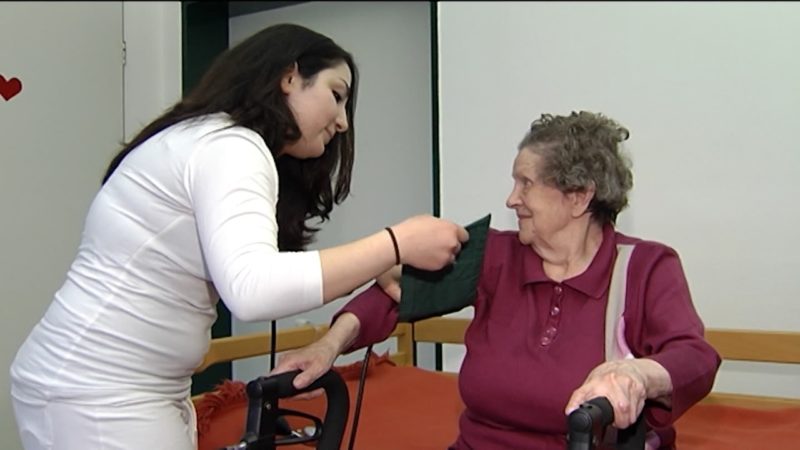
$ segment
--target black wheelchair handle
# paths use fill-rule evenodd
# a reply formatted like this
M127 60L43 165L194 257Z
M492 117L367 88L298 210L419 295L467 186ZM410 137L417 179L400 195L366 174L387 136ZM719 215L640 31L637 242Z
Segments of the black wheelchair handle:
M567 450L591 450L595 448L604 434L604 429L614 421L614 415L613 408L608 400L604 397L598 397L583 403L569 415L567 421L568 425Z
M325 390L327 396L335 396L340 395L349 400L346 386L340 375L334 371L330 370L306 387L298 390L293 384L294 379L302 372L301 369L268 376L261 376L248 383L247 388L247 392L249 396L262 396L261 385L265 379L273 380L277 383L278 397L283 398L290 397L321 388Z
M569 430L582 433L590 433L598 427L603 428L613 423L614 419L614 409L606 397L597 397L581 404L580 406L569 415L568 422Z
M568 416L568 433L567 446L568 450L591 450L600 444L606 428L614 423L614 409L606 397L597 397L582 404ZM646 426L643 411L638 417L635 423L623 430L617 430L616 450L639 450L645 448L645 440Z
M249 382L246 388L249 398L263 398L267 386L272 386L277 392L278 398L285 398L322 388L327 398L327 407L324 420L323 434L320 438L317 449L322 450L338 450L344 434L349 411L349 397L346 385L342 378L337 372L330 370L308 386L298 390L293 384L294 379L301 371L295 370L289 372L268 376L259 377Z

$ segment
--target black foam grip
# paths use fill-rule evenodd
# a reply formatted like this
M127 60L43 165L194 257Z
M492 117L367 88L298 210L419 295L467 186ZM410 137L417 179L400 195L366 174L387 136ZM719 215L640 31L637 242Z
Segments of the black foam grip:
M327 399L327 408L324 420L323 432L317 448L321 450L339 450L345 429L349 411L349 397L346 385L341 377L337 372L330 370L304 389L296 389L293 384L294 379L302 371L296 370L290 372L264 377L260 377L247 383L247 394L251 397L263 397L265 383L275 383L278 398L292 397L298 394L322 388L325 392Z
M598 397L588 401L585 405L587 404L595 407L600 411L595 413L598 417L600 426L604 427L610 425L614 422L614 411L612 406L609 401L606 397Z
M614 414L613 409L609 401L604 397L598 397L582 404L574 411L570 414L568 423L570 430L578 432L591 432L594 427L604 427L614 422Z
M613 409L609 401L604 397L598 397L583 403L568 416L568 450L590 450L594 448L594 442L597 437L602 436L603 430L614 421L614 414Z

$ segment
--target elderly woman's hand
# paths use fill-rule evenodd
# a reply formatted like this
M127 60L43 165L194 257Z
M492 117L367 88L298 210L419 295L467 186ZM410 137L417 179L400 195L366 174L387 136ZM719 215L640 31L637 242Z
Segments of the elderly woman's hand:
M299 369L302 372L295 377L293 384L297 389L303 389L315 381L329 370L339 354L337 346L328 342L321 340L299 349L289 351L280 356L277 366L269 375L274 375ZM323 389L317 389L309 392L299 394L291 398L302 399L311 399L319 396L323 393Z
M583 403L596 397L606 397L613 407L615 419L614 426L618 429L624 429L634 423L642 410L646 399L655 399L669 406L669 395L672 390L671 378L665 368L651 359L641 358L606 362L598 366L590 372L582 386L574 391L566 407L565 411L568 415Z
M388 295L397 303L399 303L401 298L401 291L400 282L402 274L402 265L397 265L375 279L384 292Z
M357 336L360 328L360 321L354 314L347 312L339 316L322 338L307 346L299 349L289 351L281 355L275 368L269 374L273 375L299 369L301 373L296 376L293 382L295 388L302 389L308 386L331 369L336 359L344 350L348 348ZM319 396L324 392L321 388L305 393L299 394L292 398L309 399Z

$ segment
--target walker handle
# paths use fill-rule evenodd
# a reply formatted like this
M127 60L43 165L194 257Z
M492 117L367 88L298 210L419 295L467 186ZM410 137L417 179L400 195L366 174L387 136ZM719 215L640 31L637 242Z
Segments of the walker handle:
M568 434L567 438L568 450L592 450L601 442L604 435L605 427L613 423L614 417L613 408L608 400L604 397L598 397L583 403L568 416Z
M606 427L614 423L614 413L613 408L606 397L597 397L582 404L568 416L568 427L567 446L568 450L592 450L603 441ZM639 450L645 448L645 441L646 427L643 411L637 418L636 422L623 430L617 430L616 450Z
M318 443L317 450L338 450L343 438L349 411L349 397L346 385L341 377L337 372L330 370L308 386L302 389L295 388L293 384L294 379L302 371L297 370L269 376L258 377L247 384L246 390L250 403L247 414L246 431L243 441L250 443L258 442L257 447L274 448L274 443L264 443L262 439L263 435L274 436L275 420L263 411L267 410L277 414L277 399L289 397L322 388L327 396L327 405L322 433Z

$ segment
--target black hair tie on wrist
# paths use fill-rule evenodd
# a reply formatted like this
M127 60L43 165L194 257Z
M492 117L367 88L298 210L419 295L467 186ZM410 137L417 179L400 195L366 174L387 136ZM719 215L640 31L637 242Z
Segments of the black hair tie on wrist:
M401 264L400 254L399 249L398 243L392 229L389 227L384 228L386 229L386 230L389 234L391 238L394 247L396 264L397 265Z

